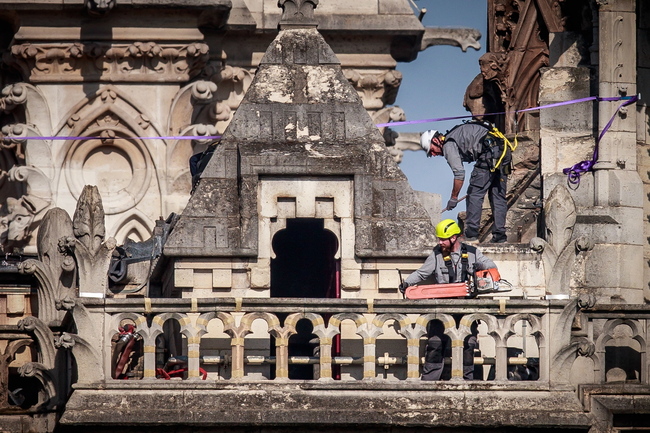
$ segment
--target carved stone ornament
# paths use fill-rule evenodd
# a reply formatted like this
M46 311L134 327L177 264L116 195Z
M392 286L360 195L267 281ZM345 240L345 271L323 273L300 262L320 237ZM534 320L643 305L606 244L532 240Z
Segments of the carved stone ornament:
M216 72L211 74L209 79L217 85L217 99L228 106L231 110L235 110L240 104L254 77L255 71L228 65L224 65Z
M429 47L437 45L448 45L460 47L464 53L470 47L480 51L481 46L479 42L481 35L477 29L469 28L439 28L426 28L422 41L420 50L423 51Z
M27 274L33 274L39 282L37 289L39 308L38 313L39 319L49 325L59 325L64 315L57 311L57 303L61 299L72 294L76 286L76 280L74 274L75 264L71 255L59 246L59 239L72 236L72 222L67 212L59 208L55 208L48 211L43 218L39 232L37 245L39 254L39 260L31 259L26 260L19 265L19 272Z
M24 104L27 100L28 93L22 83L18 83L13 85L8 86L3 89L0 95L0 111L7 113L13 110L16 106Z
M344 69L344 75L357 91L362 99L364 107L368 110L376 110L384 108L387 104L391 104L395 102L396 96L403 78L401 72L394 70L390 70L380 74L369 74L353 69Z
M27 244L40 222L45 213L50 207L52 202L50 180L42 171L34 167L22 166L13 166L7 174L8 181L27 183L26 193L18 198L8 197L5 203L1 208L3 215L0 219L0 246L4 252L10 252L15 248L22 248Z
M112 253L116 246L116 242L114 238L105 239L104 213L101 198L96 186L86 186L79 199L73 219L73 236L65 238L65 246L74 253L79 271L79 296L101 297L105 297L108 281L107 274Z
M545 204L546 240L539 238L533 238L530 243L531 249L542 254L546 278L546 293L556 295L560 294L569 295L572 272L578 255L590 249L591 243L584 237L572 243L573 230L576 220L576 208L575 203L565 185L559 185L554 188Z
M26 43L12 46L10 52L4 54L4 62L19 70L25 78L32 82L55 81L78 82L88 81L113 82L184 82L199 74L208 61L209 47L205 43L177 44L160 44L153 42L136 42L131 44L74 43L68 44L45 43L41 44Z
M318 0L279 0L278 5L283 11L279 26L282 28L288 26L302 26L315 27L317 24L314 19L314 10L318 4Z

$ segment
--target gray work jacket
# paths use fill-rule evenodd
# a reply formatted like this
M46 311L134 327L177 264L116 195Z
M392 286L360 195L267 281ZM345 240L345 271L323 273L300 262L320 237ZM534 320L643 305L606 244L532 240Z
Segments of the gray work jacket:
M445 136L445 141L443 147L443 154L453 173L455 179L465 180L465 173L463 163L476 162L483 151L483 139L489 131L486 127L475 123L467 123L452 128Z
M406 278L405 282L410 285L414 285L433 277L433 283L438 284L450 283L449 271L439 247L436 247L425 261L421 267ZM496 264L491 260L482 254L478 248L467 245L468 261L468 267L467 271L470 275L477 270L483 270L496 268ZM451 253L452 272L455 272L455 282L461 282L462 274L461 247L458 250Z

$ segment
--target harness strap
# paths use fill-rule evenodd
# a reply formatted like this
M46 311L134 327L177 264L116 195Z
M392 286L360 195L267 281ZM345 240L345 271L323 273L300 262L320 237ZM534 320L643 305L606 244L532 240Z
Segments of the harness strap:
M453 283L456 282L455 277L455 270L453 269L453 265L452 261L451 256L443 256L443 259L448 270L449 279L449 283Z
M460 258L461 266L461 276L459 281L463 282L467 281L468 277L469 263L469 253L476 255L476 247L462 243L461 244ZM449 279L449 283L453 283L457 282L456 278L456 274L455 270L453 266L453 261L450 255L443 257L444 262L448 270ZM438 248L438 253L442 253L439 247L435 247Z
M517 137L515 134L514 144L509 141L502 132L495 127L494 127L485 135L491 135L499 139L503 140L504 143L502 152L499 158L494 167L489 170L493 172L498 168L499 168L503 160L506 155L509 149L513 153L516 149L518 144L517 141Z
M469 262L468 258L467 245L463 243L461 245L461 262L462 266L461 275L461 281L467 281L467 275Z

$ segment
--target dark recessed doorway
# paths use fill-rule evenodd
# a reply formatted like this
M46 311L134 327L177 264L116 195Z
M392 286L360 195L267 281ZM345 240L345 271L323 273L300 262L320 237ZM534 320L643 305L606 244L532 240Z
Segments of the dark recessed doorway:
M276 258L271 260L271 297L310 298L340 298L339 276L340 272L339 260L334 258L339 245L337 238L331 231L324 229L324 219L298 218L287 220L286 228L278 232L273 238L272 245ZM312 333L314 327L307 319L298 321L297 333L289 339L289 356L318 356L319 341L317 336ZM302 365L290 364L288 374L290 379L312 380L316 378L317 365ZM334 338L332 356L337 356L340 352L340 338ZM271 355L275 356L275 342L271 336ZM277 314L283 326L287 314ZM334 378L339 378L338 368L334 372ZM275 377L274 371L271 371L271 378ZM325 322L330 317L324 316Z
M276 258L271 260L271 297L338 298L337 292L338 280L337 266L338 262L334 257L338 247L338 242L336 236L328 230L324 229L324 219L297 218L287 220L286 228L278 232L273 238L272 245Z

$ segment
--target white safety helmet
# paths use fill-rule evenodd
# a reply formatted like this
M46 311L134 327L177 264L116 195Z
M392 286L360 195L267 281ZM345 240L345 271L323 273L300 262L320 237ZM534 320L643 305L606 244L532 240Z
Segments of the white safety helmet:
M436 130L427 130L421 134L420 140L420 144L423 150L429 155L431 144L432 137L433 138L439 132Z

